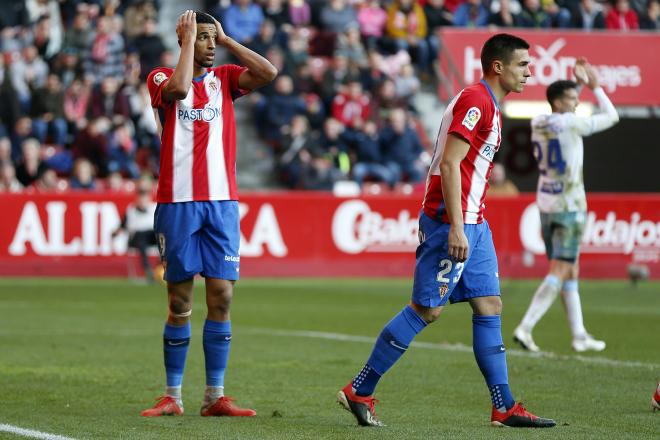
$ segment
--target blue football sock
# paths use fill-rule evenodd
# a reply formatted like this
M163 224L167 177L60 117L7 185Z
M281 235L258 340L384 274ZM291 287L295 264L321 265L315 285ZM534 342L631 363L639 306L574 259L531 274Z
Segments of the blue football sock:
M508 374L506 360L506 353L501 334L501 321L499 315L484 316L478 315L473 315L473 349L476 360L488 386L493 404L498 410L509 409L515 405L515 400L512 395L508 383Z
M372 395L381 376L391 368L407 349L414 337L426 327L427 323L408 305L391 320L384 328L377 339L367 363L353 381L353 387L358 395L363 396Z
M190 321L182 326L174 326L167 323L165 324L163 337L164 357L167 385L169 387L177 387L181 386L182 382L185 364L191 335L191 330Z
M220 322L216 321L206 320L203 332L203 345L205 356L206 378L206 385L214 387L224 387L224 377L229 357L231 337L231 321L226 321Z

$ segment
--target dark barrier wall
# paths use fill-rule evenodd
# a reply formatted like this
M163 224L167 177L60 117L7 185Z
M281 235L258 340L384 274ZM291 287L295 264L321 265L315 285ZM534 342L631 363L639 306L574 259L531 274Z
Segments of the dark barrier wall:
M660 192L660 174L657 167L660 162L660 121L656 119L622 119L615 127L584 139L585 150L584 165L585 188L589 192ZM503 124L503 143L495 159L506 165L509 177L522 191L535 191L538 174L530 140L530 120L506 119Z

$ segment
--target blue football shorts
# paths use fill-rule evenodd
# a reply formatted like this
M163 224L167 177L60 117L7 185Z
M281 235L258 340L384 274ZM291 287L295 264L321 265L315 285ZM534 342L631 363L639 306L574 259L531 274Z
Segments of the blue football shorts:
M578 211L577 212L541 213L541 218L542 234L546 249L546 254L549 259L563 260L572 263L576 262L579 256L579 250L586 223L586 212Z
M240 237L240 223L238 201L196 201L158 204L155 212L154 227L158 242L161 259L165 267L164 280L171 282L179 282L191 279L198 273L205 277L217 278L227 280L238 280L240 261L239 253Z
M463 302L476 297L500 295L497 258L489 226L486 221L479 224L465 224L464 229L469 243L468 256L465 262L458 263L448 256L448 236L450 224L431 219L422 212L419 219L420 244L417 248L412 299L413 303L427 307L436 307L445 305L448 300L452 303Z

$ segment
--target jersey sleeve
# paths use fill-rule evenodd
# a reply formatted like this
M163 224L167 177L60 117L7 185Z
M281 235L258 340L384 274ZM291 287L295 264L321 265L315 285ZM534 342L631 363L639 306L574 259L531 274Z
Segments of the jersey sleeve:
M162 90L171 75L171 69L157 68L151 72L147 78L147 85L151 100L151 106L154 108L165 108L172 104L171 102L162 100Z
M240 66L232 64L228 64L216 68L216 76L220 78L224 89L228 84L229 88L229 94L233 100L237 99L249 93L252 90L246 89L241 89L238 84L240 75L247 70L247 67Z
M620 120L616 109L601 87L594 90L594 94L597 98L600 112L588 117L579 117L572 114L567 123L582 136L587 136L607 129L613 126Z
M463 92L456 102L453 109L453 116L452 121L448 130L448 134L453 134L462 138L472 145L474 140L482 125L483 121L487 119L484 114L485 110L484 100L477 94Z

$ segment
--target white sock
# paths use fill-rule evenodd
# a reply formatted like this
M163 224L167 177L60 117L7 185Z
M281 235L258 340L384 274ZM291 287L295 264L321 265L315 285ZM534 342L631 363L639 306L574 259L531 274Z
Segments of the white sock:
M179 406L183 407L182 400L181 386L176 386L170 387L168 386L165 393L166 395L174 398Z
M547 311L555 300L559 292L561 283L558 277L551 275L547 275L536 291L526 313L521 322L520 325L525 331L531 332L536 324Z
M565 307L571 332L574 339L582 338L587 334L583 321L580 297L578 290L578 283L576 279L564 281L561 294Z
M211 403L215 402L219 398L224 396L224 386L207 386L205 392L204 401L207 403Z

